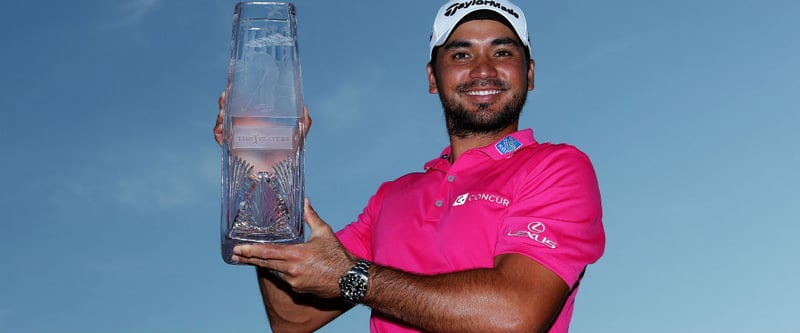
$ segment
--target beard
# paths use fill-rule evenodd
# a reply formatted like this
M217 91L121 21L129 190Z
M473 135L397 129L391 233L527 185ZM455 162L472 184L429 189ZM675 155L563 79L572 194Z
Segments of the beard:
M526 101L527 93L514 92L511 101L494 111L491 104L485 103L475 104L477 111L470 111L466 109L465 105L458 102L454 98L449 98L443 94L439 94L444 111L449 135L463 138L471 136L497 134L509 126L518 122L523 107ZM488 87L496 87L500 89L508 89L509 85L498 80L477 80L456 86L456 92L463 92L470 88L477 86Z

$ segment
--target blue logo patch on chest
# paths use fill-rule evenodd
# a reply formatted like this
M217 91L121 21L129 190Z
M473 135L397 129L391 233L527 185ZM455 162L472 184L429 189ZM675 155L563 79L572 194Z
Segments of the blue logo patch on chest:
M522 143L510 136L508 136L499 142L495 145L496 149L503 155L505 155L515 151L521 147Z

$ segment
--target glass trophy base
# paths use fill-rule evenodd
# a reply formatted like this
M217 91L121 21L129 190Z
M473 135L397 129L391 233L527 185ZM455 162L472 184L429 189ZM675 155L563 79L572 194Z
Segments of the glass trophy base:
M234 177L232 182L235 201L230 204L232 215L222 231L222 255L225 262L233 264L230 259L233 247L239 244L278 243L301 243L304 239L304 229L302 219L302 193L293 190L297 181L294 176L297 163L294 158L288 158L274 166L272 172L262 172L252 173L252 166L244 160L237 158L233 158L233 173Z

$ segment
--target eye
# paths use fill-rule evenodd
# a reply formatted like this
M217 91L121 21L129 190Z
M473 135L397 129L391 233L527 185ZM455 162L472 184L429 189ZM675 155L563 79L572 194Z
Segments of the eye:
M469 54L465 52L455 52L454 54L453 52L452 58L455 60L461 60L469 58Z
M495 54L495 56L500 57L509 57L513 55L512 52L511 52L507 50L498 50Z

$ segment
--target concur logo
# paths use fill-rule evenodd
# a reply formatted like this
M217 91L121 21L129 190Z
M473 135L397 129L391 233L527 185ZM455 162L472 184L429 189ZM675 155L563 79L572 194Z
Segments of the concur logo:
M465 193L466 194L459 195L454 202L452 206L460 206L473 201L484 201L493 203L508 207L510 203L508 199L502 196L494 194L484 193L475 194Z

